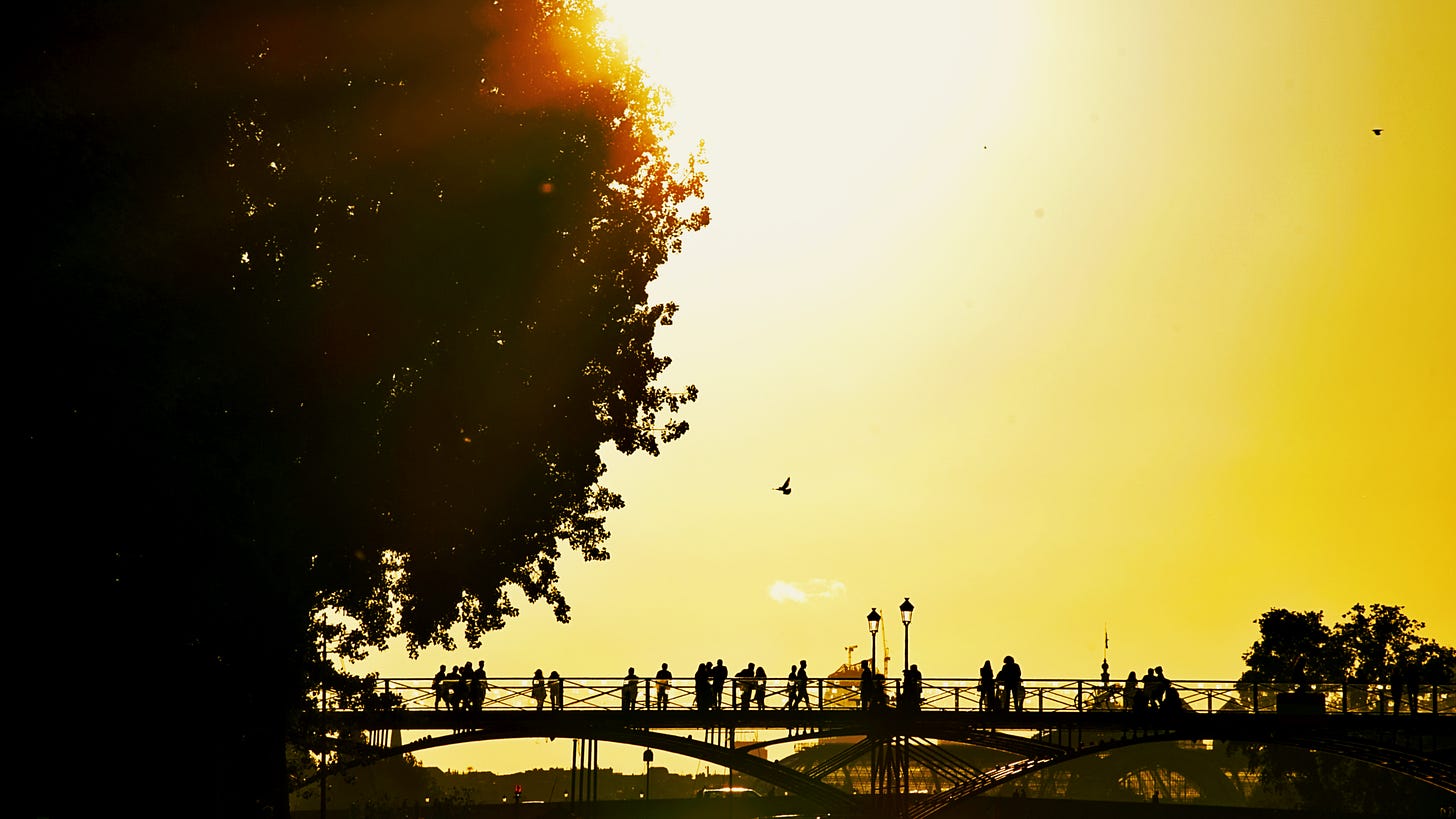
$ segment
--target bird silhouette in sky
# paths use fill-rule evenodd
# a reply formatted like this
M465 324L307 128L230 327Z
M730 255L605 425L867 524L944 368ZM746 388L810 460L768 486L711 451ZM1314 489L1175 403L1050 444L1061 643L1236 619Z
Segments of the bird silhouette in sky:
M1375 136L1380 136L1383 130L1384 129L1378 128L1376 128L1372 130Z
M778 491L787 496L792 491L789 485L790 479L787 477L781 486L774 488L774 491Z

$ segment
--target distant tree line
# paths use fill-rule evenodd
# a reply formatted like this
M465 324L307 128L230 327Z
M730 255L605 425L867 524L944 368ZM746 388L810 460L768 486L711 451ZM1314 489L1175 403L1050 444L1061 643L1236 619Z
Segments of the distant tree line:
M412 756L405 753L327 779L329 809L355 808L353 815L368 817L372 807L382 816L399 816L399 809L425 804L461 806L497 804L514 801L515 787L521 786L521 801L568 802L572 772L561 768L535 769L513 772L471 771L447 771L422 765ZM700 789L728 786L730 778L727 772L680 774L659 766L651 769L650 796L654 799L692 799ZM597 771L596 794L600 800L636 800L644 798L648 784L644 769L619 771L609 768ZM318 807L322 783L317 781L292 793L291 808L302 817ZM733 785L750 787L766 796L775 792L769 785L740 774L731 777Z

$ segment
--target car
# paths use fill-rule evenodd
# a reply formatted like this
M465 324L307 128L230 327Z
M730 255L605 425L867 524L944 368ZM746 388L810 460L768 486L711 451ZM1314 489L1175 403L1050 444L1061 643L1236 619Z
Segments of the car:
M696 793L696 798L707 799L748 798L761 798L761 794L750 788L738 786L730 787L708 788L701 789Z

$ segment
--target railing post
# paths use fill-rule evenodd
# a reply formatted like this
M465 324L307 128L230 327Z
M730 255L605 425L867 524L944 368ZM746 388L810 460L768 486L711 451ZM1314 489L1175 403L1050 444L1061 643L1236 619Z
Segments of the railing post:
M1077 692L1076 705L1079 712L1083 711L1083 682L1080 678L1077 682Z
M1348 681L1341 682L1341 714L1348 714Z
M819 678L817 682L819 706L819 710L823 710L824 706L824 678Z
M1252 684L1253 710L1254 715L1259 713L1259 693L1258 689L1259 687L1257 682Z
M960 696L961 686L953 686L953 710L959 713L960 707Z

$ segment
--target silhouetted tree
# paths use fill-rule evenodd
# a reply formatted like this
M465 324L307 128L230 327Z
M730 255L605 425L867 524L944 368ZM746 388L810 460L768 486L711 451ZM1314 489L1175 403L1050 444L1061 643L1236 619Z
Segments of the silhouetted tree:
M1397 673L1415 680L1429 663L1437 673L1444 657L1450 658L1453 651L1419 635L1426 624L1413 619L1404 612L1403 607L1377 604L1368 606L1356 604L1333 629L1334 640L1342 648L1349 660L1346 672L1349 679L1361 683L1390 682ZM1433 679L1432 682L1456 682L1448 679Z
M564 545L592 560L606 558L604 514L623 502L602 484L601 445L652 453L687 429L673 414L697 393L657 383L669 361L651 347L656 327L672 322L674 305L649 303L646 287L685 233L707 224L697 159L680 168L665 155L662 102L617 47L601 38L588 0L147 3L74 3L25 15L14 27L21 88L7 93L7 133L13 140L17 299L13 329L22 530L34 533L21 567L50 620L35 618L42 667L96 669L63 678L66 704L100 709L90 726L133 745L112 757L115 789L149 789L143 741L185 744L193 769L169 777L191 811L242 816L286 806L284 741L309 706L308 690L331 674L319 648L355 655L402 632L411 648L449 640L458 623L471 643L518 612L508 590L569 616L554 567Z
M1456 651L1419 635L1425 624L1409 617L1400 606L1356 604L1333 627L1324 624L1322 612L1295 612L1273 608L1257 618L1261 636L1243 656L1248 667L1239 680L1243 683L1293 683L1299 670L1312 682L1359 684L1344 693L1361 706L1366 706L1366 685L1391 682L1398 673L1404 682L1456 686ZM1246 743L1231 743L1231 751L1246 754L1249 767L1271 791L1289 796L1307 810L1380 812L1392 805L1437 804L1439 795L1428 785L1368 764L1304 749ZM1273 689L1260 698L1265 707L1273 706Z
M1325 625L1322 612L1294 612L1283 609L1270 609L1255 620L1261 635L1243 655L1247 668L1239 680L1249 683L1292 682L1300 670L1309 680L1326 682L1389 683L1397 670L1427 683L1456 684L1456 651L1419 635L1425 624L1409 617L1401 606L1356 604L1334 626Z
M1335 642L1333 631L1323 623L1322 612L1293 612L1283 609L1271 609L1260 616L1255 622L1259 627L1260 637L1243 656L1248 668L1241 676L1240 681L1249 683L1292 682L1300 672L1315 680L1343 680L1348 663L1348 652Z

